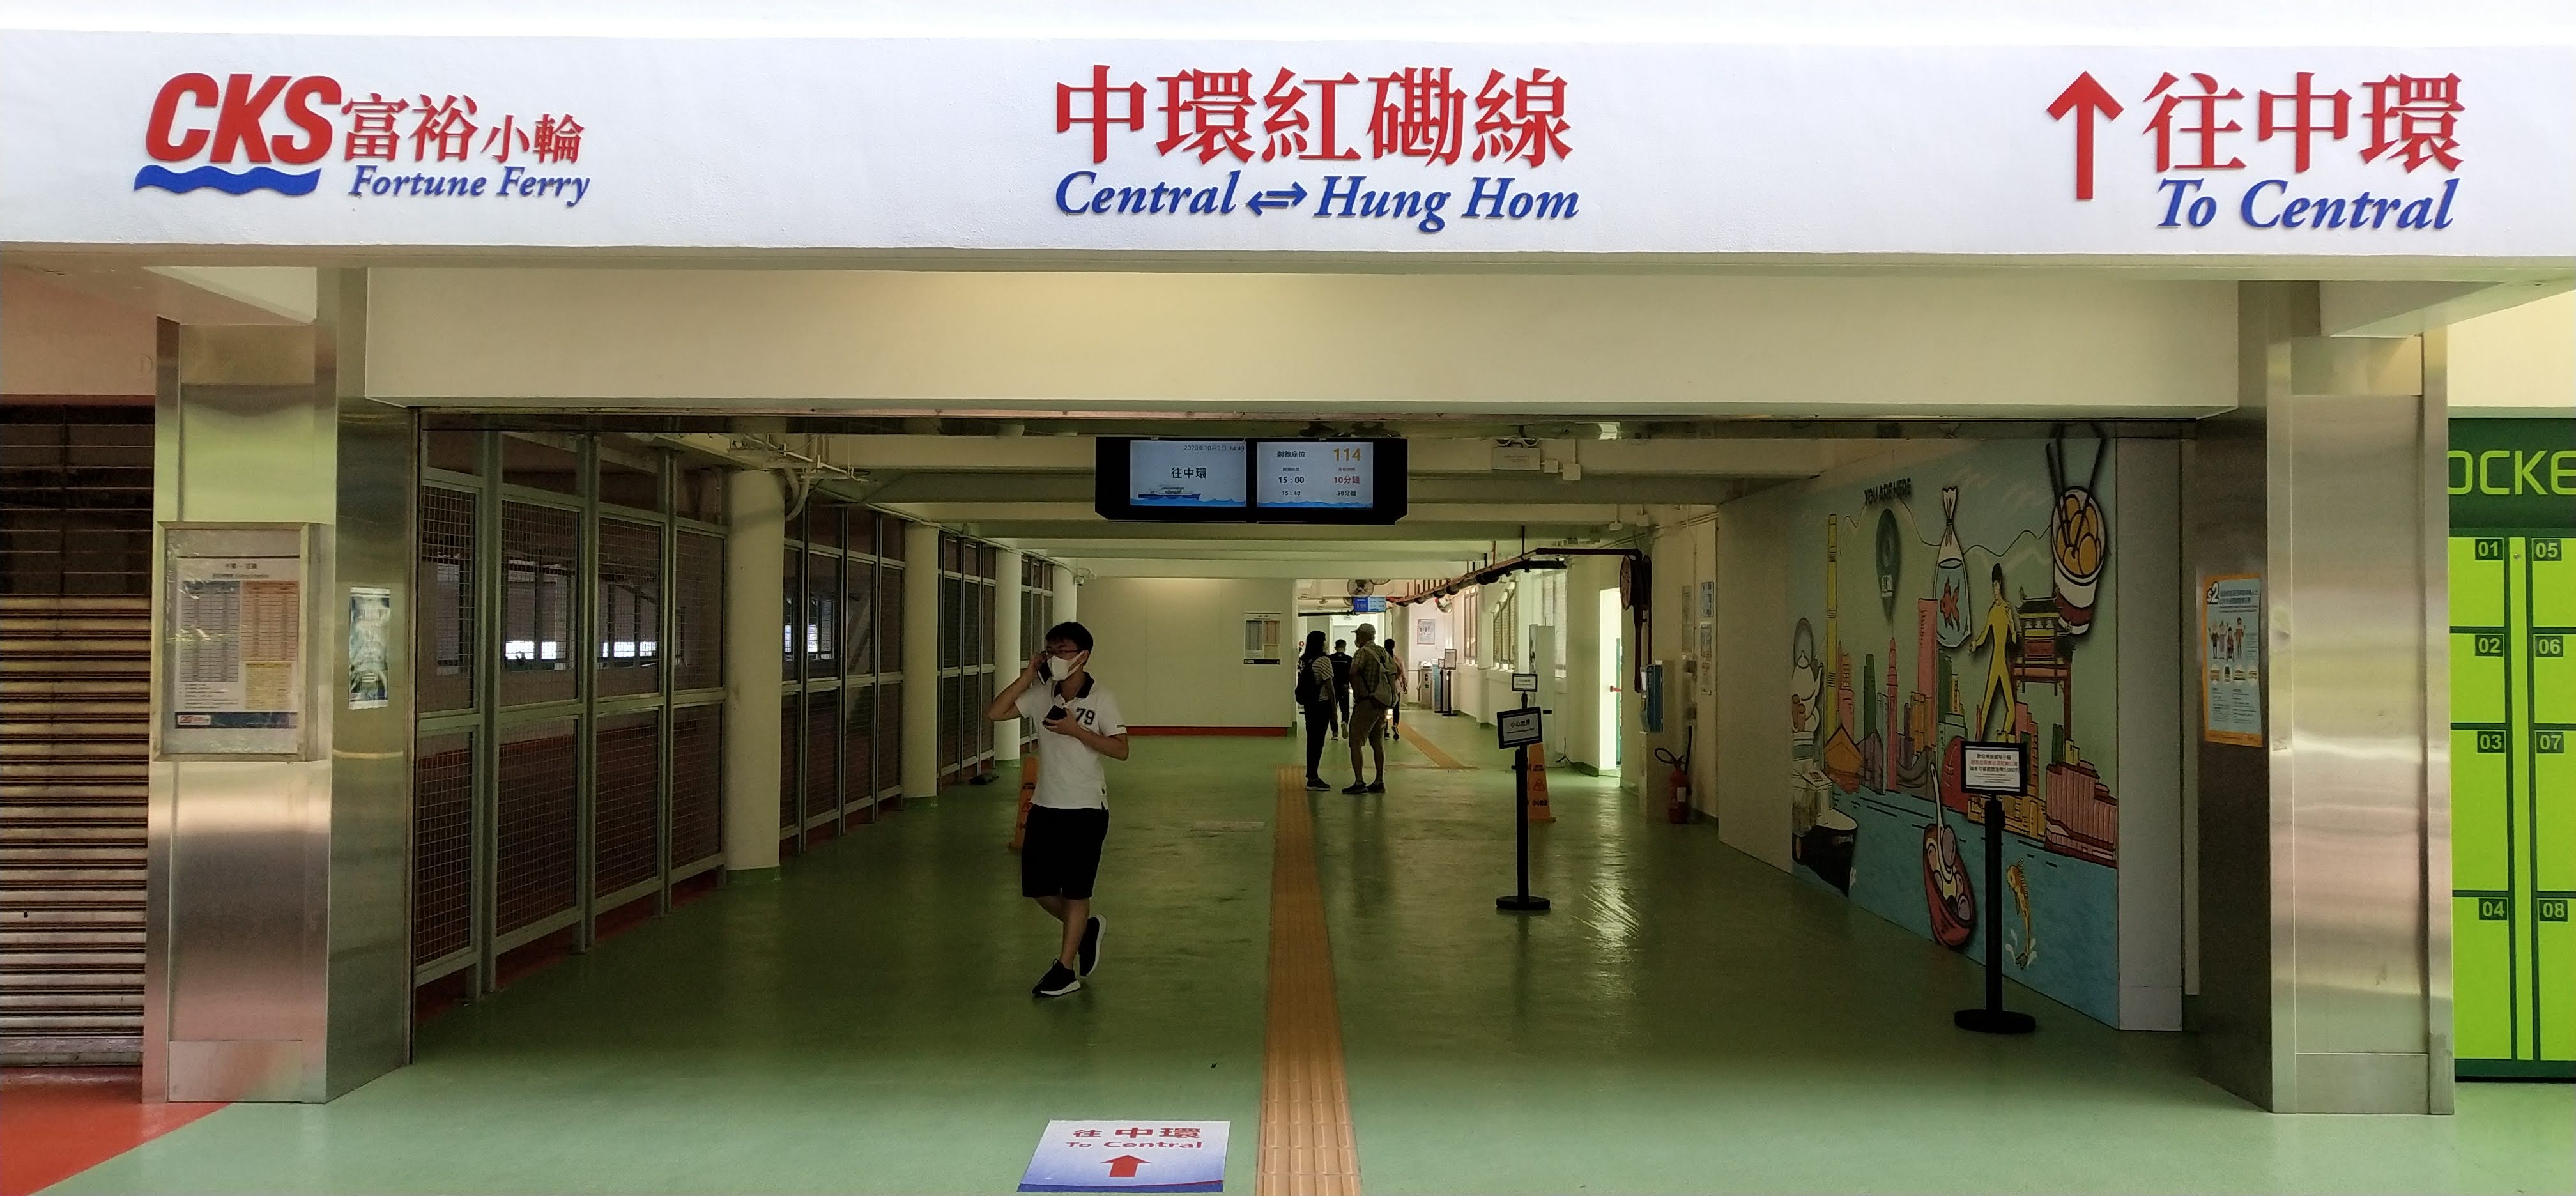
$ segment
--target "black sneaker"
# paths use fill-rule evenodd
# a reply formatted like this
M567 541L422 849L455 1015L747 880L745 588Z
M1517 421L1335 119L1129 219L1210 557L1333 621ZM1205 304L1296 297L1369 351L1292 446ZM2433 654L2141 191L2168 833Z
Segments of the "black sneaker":
M1322 778L1309 776L1305 782L1305 788L1310 791L1328 791L1332 788L1329 783Z
M1032 990L1034 996L1042 998L1058 997L1078 990L1083 986L1079 976L1071 969L1059 962L1051 964L1048 971Z
M1078 947L1079 973L1086 976L1094 970L1099 960L1101 942L1106 920L1098 916L1093 916L1088 919L1085 930Z
M1341 792L1345 794L1354 795L1363 794L1369 791L1366 785L1355 783L1351 786L1344 788Z
M1381 793L1385 792L1385 787L1382 779L1373 781L1366 786L1364 791L1368 793Z

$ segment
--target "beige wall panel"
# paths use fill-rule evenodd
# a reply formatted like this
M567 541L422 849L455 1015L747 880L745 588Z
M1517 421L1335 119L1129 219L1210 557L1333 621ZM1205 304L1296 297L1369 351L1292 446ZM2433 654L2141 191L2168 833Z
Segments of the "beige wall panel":
M378 271L372 393L395 401L489 405L728 405L778 409L971 407L1493 411L1716 412L1863 415L1884 413L2196 415L2225 407L2232 397L2233 289L2224 283L2116 281L2073 276L1331 275L644 270L396 269Z

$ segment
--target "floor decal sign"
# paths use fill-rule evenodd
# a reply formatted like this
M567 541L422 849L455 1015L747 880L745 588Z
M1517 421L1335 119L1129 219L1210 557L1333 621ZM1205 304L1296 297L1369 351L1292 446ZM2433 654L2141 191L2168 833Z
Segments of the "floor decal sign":
M1106 1121L1050 1120L1017 1190L1021 1192L1222 1192L1230 1122Z

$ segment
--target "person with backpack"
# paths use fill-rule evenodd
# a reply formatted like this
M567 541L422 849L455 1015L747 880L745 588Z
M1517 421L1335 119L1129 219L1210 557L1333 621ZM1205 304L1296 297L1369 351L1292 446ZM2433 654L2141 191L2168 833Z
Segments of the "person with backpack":
M1326 739L1336 726L1336 666L1325 650L1325 632L1316 630L1308 632L1298 661L1295 698L1305 718L1305 787L1311 791L1327 791L1332 787L1320 776L1319 767Z
M1396 664L1383 648L1376 646L1374 625L1362 624L1354 632L1358 645L1352 657L1352 711L1348 737L1355 783L1342 791L1347 794L1384 793L1385 742L1384 735L1390 711L1397 700ZM1363 742L1372 750L1375 765L1374 780L1361 783L1362 769L1361 749Z

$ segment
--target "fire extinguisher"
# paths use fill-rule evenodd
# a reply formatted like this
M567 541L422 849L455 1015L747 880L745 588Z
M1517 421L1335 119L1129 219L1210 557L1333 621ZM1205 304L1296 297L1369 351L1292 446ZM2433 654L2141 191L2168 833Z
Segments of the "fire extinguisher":
M1684 752L1678 756L1665 749L1656 749L1654 755L1658 760L1671 766L1671 771L1668 777L1667 815L1668 821L1676 824L1687 823L1692 815L1690 772L1689 766L1694 728L1686 734Z

